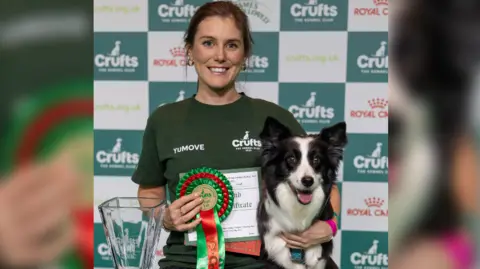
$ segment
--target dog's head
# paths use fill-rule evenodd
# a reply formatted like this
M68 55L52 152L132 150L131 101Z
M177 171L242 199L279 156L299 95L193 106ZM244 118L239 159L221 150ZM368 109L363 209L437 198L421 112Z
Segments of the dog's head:
M265 122L264 127L260 135L263 147L262 154L262 166L267 192L272 196L278 196L278 190L283 190L282 193L287 191L293 194L297 197L298 202L304 205L312 203L312 199L317 198L316 192L324 198L327 190L326 187L331 185L336 179L336 174L339 164L343 157L343 149L347 143L346 126L345 122L338 123L332 126L325 128L317 135L299 136L294 136L288 128L272 117L268 117Z

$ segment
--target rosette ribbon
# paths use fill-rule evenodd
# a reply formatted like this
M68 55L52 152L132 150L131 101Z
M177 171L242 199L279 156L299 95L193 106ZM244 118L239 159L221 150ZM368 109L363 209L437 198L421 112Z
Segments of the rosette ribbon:
M234 200L234 194L230 183L226 177L220 172L212 168L202 167L190 171L181 178L177 186L176 193L177 198L196 192L200 194L200 196L203 200L201 211L196 217L202 219L201 224L196 226L197 240L197 269L223 269L225 262L225 241L221 222L225 220L232 211Z

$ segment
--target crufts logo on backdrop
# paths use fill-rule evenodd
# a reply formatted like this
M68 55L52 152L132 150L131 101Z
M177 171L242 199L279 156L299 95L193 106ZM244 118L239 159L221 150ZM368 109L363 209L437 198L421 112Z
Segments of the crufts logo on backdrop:
M131 176L136 168L140 157L143 131L125 130L94 130L94 142L95 160L94 171L95 175Z
M149 31L183 31L187 28L191 18L199 7L205 3L211 2L207 0L149 0Z
M293 1L281 1L281 31L322 31L336 31L347 30L348 0L297 0Z
M146 33L95 33L94 42L94 62L95 68L94 72L95 80L147 80L147 37Z
M349 32L348 42L347 71L347 82L388 82L388 32Z
M341 265L342 269L388 269L388 232L364 232L342 231Z
M279 88L279 105L289 110L307 132L318 132L323 128L330 125L344 120L345 87L343 83L320 83L316 84L310 83L280 83Z
M382 182L388 182L388 134L349 134L349 147L345 150L344 167L344 181Z
M255 43L252 54L247 60L246 65L246 70L242 71L238 80L241 81L247 81L251 82L256 81L278 81L278 56L279 52L278 48L279 38L279 33L253 33L252 36Z
M192 82L150 82L149 87L150 88L149 95L149 112L150 114L158 108L169 103L179 102L191 97L196 93L196 83Z

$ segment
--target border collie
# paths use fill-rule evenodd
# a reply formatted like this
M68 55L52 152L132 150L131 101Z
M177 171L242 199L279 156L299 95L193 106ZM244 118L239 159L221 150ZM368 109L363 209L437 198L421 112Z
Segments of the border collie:
M338 268L331 256L334 242L330 241L305 250L303 263L292 262L290 250L283 239L278 236L283 232L294 233L303 232L317 220L327 220L333 218L333 209L329 200L331 188L336 179L339 163L343 158L343 149L347 143L346 123L342 122L323 129L318 135L294 136L288 128L273 118L267 117L260 138L262 142L262 173L264 180L264 192L260 200L257 212L258 229L262 242L262 259L267 263L265 268L272 269L334 269Z

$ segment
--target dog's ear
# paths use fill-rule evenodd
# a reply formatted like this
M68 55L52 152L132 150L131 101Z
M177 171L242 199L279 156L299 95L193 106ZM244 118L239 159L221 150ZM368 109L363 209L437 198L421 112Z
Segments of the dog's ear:
M341 122L332 126L322 129L319 136L322 140L330 145L335 147L339 147L343 148L348 142L346 131L346 124L345 122Z
M329 145L328 150L328 156L330 160L334 166L338 166L339 162L343 159L343 154L344 148L348 142L346 131L346 122L341 122L332 126L324 128L320 133L318 137Z
M265 120L263 129L259 136L262 141L266 141L277 142L291 136L291 131L284 125L274 118L269 116Z

